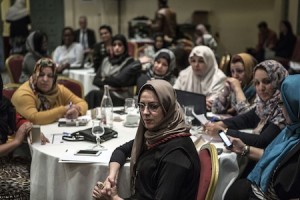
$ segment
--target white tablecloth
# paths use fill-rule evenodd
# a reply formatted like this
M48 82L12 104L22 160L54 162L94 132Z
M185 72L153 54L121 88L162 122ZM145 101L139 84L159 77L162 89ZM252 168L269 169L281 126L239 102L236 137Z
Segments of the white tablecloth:
M98 90L99 88L93 85L93 81L96 74L94 71L94 68L89 68L87 69L73 69L65 70L63 74L69 77L82 83L82 84L84 88L84 96L86 96L90 91L94 90Z
M90 164L76 163L59 163L59 159L67 150L82 149L90 148L93 144L88 142L69 142L63 141L63 143L56 144L52 144L52 135L56 133L69 132L71 133L83 129L90 127L91 123L87 126L79 127L58 127L57 123L46 125L41 127L41 131L49 138L50 143L45 145L35 144L32 145L33 152L31 170L31 183L30 200L37 200L45 199L50 200L84 200L92 199L92 191L97 181L101 180L105 180L108 174L108 165L99 163ZM225 150L219 157L219 177L213 200L219 200L223 199L224 193L236 178L238 174L238 166L236 160L236 154ZM112 150L135 137L136 128L127 128L123 126L123 122L114 122L114 129L119 132L118 138L112 139L101 144L107 149ZM121 197L130 197L130 178L129 163L126 163L120 172L118 182L118 191ZM224 147L223 143L213 143L218 148L222 148ZM121 116L123 119L125 116Z
M85 200L92 199L92 191L97 181L101 180L105 180L108 174L108 164L94 163L87 164L79 163L59 163L59 157L63 155L67 150L82 149L87 149L94 145L94 143L86 142L69 142L63 141L63 143L56 144L52 144L52 134L66 132L74 132L81 129L85 129L92 125L90 122L88 126L78 127L58 127L57 123L46 125L41 127L41 131L49 138L50 142L46 145L34 144L32 146L33 151L31 169L31 184L30 199L33 200ZM105 148L112 150L135 137L136 128L127 128L123 126L122 122L114 122L114 128L118 133L118 137L102 143ZM118 189L119 193L122 197L126 197L130 196L130 177L129 162L121 169L118 181Z

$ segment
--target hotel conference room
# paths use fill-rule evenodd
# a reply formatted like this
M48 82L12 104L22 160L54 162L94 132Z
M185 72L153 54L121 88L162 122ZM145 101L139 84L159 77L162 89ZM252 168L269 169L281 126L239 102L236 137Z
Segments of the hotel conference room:
M183 199L212 200L235 199L232 195L234 189L247 193L247 199L281 199L283 194L288 199L299 199L299 163L299 138L285 145L285 155L274 155L271 164L265 166L269 171L258 168L274 147L274 141L290 127L289 117L298 128L299 112L295 120L291 118L291 112L300 108L288 107L290 103L282 85L292 85L288 78L299 77L300 69L300 3L296 0L255 0L249 1L227 0L117 0L6 0L1 2L0 68L1 72L0 157L1 162L0 177L0 199L63 200L116 199ZM275 160L280 157L287 165L282 165ZM294 180L281 180L292 175ZM248 185L244 187L240 181L246 181ZM254 173L259 180L252 178Z

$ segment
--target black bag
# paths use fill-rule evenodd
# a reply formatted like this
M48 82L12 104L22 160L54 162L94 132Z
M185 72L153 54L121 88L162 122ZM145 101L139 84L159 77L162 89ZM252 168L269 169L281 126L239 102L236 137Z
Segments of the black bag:
M84 139L84 140L89 141L96 143L96 138L92 133L92 128L87 128L89 129L82 130L77 133L85 138ZM105 131L104 135L101 136L101 141L105 141L109 140L113 138L117 138L118 136L118 132L115 131L115 130L105 127Z

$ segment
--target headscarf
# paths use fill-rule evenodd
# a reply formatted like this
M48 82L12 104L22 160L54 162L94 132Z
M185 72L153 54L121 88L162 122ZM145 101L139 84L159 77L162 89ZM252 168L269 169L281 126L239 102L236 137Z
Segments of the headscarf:
M15 21L24 17L28 15L29 15L27 10L26 7L25 0L16 0L14 4L10 7L7 13L6 18L7 21Z
M172 73L176 66L176 60L173 52L167 49L161 49L156 53L154 57L154 61L156 61L160 58L165 58L168 62L168 70L166 74L162 76L161 76L154 74L153 70L152 70L154 65L152 65L151 69L147 72L149 77L157 79L163 79L167 80L168 78Z
M293 149L299 142L300 138L300 94L299 85L300 75L291 75L286 77L282 84L281 88L282 100L284 104L286 110L292 123L287 125L275 139L268 146L265 150L263 155L250 174L249 173L248 179L262 189L263 193L267 191L271 178L273 174L280 162L286 155L289 151Z
M244 67L245 74L243 82L243 87L246 87L250 85L252 81L253 77L253 69L257 64L257 63L256 59L251 56L250 54L245 53L242 53L234 55L232 57L231 63L234 62L234 58L237 56L238 57L242 60Z
M44 36L45 37L47 37L46 34L40 31L33 31L35 32L31 32L29 36L27 37L26 42L26 49L39 59L40 58L46 56L47 52L42 52L40 48L42 45Z
M127 40L125 36L121 34L119 34L115 35L112 39L112 42L111 42L113 46L113 43L117 40L121 41L124 47L124 51L121 55L115 56L117 55L113 55L113 56L109 58L109 62L113 65L118 65L122 63L125 59L129 57L128 51L128 47Z
M142 118L141 118L133 145L131 155L131 160L130 164L131 172L131 189L134 190L134 183L135 177L136 163L143 150L147 148L151 148L158 144L179 136L188 136L191 134L187 134L188 128L184 120L184 115L180 106L176 99L176 94L171 84L166 81L162 80L151 80L142 86L139 92L138 99L139 103L141 95L144 90L149 89L153 91L157 96L159 102L163 111L164 117L160 124L152 129L146 129Z
M258 125L254 130L253 132L257 134L259 134L264 125L269 121L276 125L281 129L285 127L285 119L282 112L282 108L278 107L278 103L280 100L280 93L279 88L281 84L284 79L288 74L287 70L278 62L273 60L267 60L258 64L254 69L255 74L256 70L261 68L265 70L267 73L269 78L272 82L271 83L275 91L273 95L270 99L265 102L257 95L257 97L255 101L256 109L256 113L259 117L261 119Z
M219 69L213 52L209 47L205 46L195 46L189 56L189 60L194 56L202 57L207 67L206 71L203 76L201 76L195 75L193 71L191 66L184 70L186 74L185 81L181 87L180 88L187 91L198 93L205 95L209 95L213 93L217 94L217 92L221 91L224 86L224 82L226 78L225 74Z
M42 59L38 60L36 64L32 75L29 80L29 84L34 93L38 98L38 100L37 107L38 111L48 110L52 108L55 104L57 100L58 92L58 87L56 81L57 74L56 73L56 64L49 58L40 58ZM41 92L38 88L37 85L37 80L43 68L46 68L44 67L49 67L52 69L54 77L52 89L46 93Z

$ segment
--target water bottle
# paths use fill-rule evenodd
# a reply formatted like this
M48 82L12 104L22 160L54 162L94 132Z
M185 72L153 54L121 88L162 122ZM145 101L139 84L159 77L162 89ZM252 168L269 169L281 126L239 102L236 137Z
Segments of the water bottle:
M111 128L113 127L113 105L112 100L110 96L109 90L109 86L107 85L105 85L104 88L104 92L103 97L101 103L101 108L100 106L101 112L101 119L103 124L108 127Z

